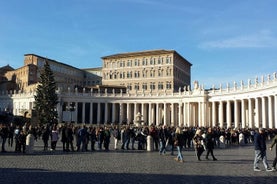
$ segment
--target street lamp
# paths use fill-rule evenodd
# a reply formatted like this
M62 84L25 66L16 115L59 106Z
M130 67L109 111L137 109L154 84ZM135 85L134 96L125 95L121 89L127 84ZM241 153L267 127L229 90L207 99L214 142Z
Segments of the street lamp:
M75 103L72 102L67 106L67 110L70 111L70 123L72 123L72 114L74 110L75 112Z

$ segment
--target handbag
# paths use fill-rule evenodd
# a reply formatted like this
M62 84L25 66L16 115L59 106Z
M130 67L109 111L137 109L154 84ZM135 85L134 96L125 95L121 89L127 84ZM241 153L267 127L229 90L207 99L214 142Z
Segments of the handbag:
M177 139L174 141L174 146L178 146L179 143Z
M198 151L202 153L205 151L204 146L200 144L200 145L197 146Z

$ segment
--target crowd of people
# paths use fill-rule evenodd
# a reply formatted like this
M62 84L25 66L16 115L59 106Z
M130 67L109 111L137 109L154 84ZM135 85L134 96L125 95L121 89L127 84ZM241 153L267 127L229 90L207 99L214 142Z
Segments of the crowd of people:
M184 162L182 150L187 149L194 149L197 161L201 161L202 154L206 151L205 159L209 160L211 155L213 161L217 160L213 152L214 148L219 148L223 145L224 147L234 145L254 144L255 152L258 148L257 143L261 136L259 130L249 129L225 129L218 127L178 127L163 125L158 126L154 125L137 127L130 125L90 125L86 124L80 125L65 123L66 124L49 126L50 125L32 127L27 124L23 126L18 126L3 124L0 125L0 133L2 145L2 152L6 152L6 146L14 147L15 152L20 153L25 153L26 149L26 137L30 134L34 137L35 141L42 139L44 146L44 151L55 151L58 140L62 142L62 148L63 152L94 151L102 150L107 151L111 149L118 150L146 150L150 140L154 151L158 151L160 155L165 155L167 151L174 156L174 150L178 151L175 161ZM277 137L273 138L277 134L276 130L270 129L262 132L263 141L273 139L277 144ZM257 164L260 159L266 159L263 147L261 152L255 154L254 170L259 171ZM273 169L276 168L276 158L273 164ZM113 148L111 148L111 141L113 141ZM264 162L268 170L268 164ZM273 143L270 148L274 147ZM152 138L148 140L148 137Z

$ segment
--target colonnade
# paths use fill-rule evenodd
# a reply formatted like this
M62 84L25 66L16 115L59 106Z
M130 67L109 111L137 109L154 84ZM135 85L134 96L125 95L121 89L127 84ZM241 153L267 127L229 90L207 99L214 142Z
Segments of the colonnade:
M277 95L269 95L271 96L266 96L251 98L236 99L235 96L231 99L223 99L219 100L215 97L207 98L209 100L187 100L181 97L175 99L161 101L149 100L142 99L135 102L133 101L128 102L128 98L124 98L119 103L118 100L103 101L93 102L81 102L77 101L73 102L76 106L71 115L71 121L79 123L95 124L116 123L134 123L138 114L140 114L143 124L148 125L153 124L155 125L164 124L172 126L214 126L238 128L256 128L260 127L269 128L277 128ZM69 121L69 113L67 110L63 110L59 116L61 121ZM72 102L65 102L65 105Z
M58 91L59 104L57 105L58 117L58 122L69 122L93 124L118 123L134 123L139 112L142 116L141 119L145 125L156 124L154 125L164 124L174 126L218 126L226 128L232 127L233 128L277 128L277 79L275 76L273 79L266 82L262 80L262 82L253 84L249 83L247 87L244 86L224 89L221 88L217 90L214 89L207 91L202 88L189 89L185 91L168 94L142 94L104 93L80 93L77 91L72 92L68 91ZM33 109L34 99L34 92L30 93L26 93L0 94L0 109L8 109L15 115L22 115L22 112ZM74 108L68 108L70 104L74 104Z
M239 99L219 101L215 101L211 102L212 106L209 110L209 112L212 116L208 121L214 126L218 125L224 127L228 127L253 128L257 127L270 128L277 128L277 95L269 95L271 96L266 96L244 99Z

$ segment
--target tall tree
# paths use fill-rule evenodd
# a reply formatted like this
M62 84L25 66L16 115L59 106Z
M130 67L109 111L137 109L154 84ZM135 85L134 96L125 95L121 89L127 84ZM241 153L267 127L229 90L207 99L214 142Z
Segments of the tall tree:
M56 83L54 77L54 75L47 60L46 60L43 68L41 72L40 79L38 86L36 90L36 95L34 96L35 100L35 109L36 111L41 124L47 124L51 125L56 122L58 115L56 108L56 106L58 103L58 97L56 93Z

